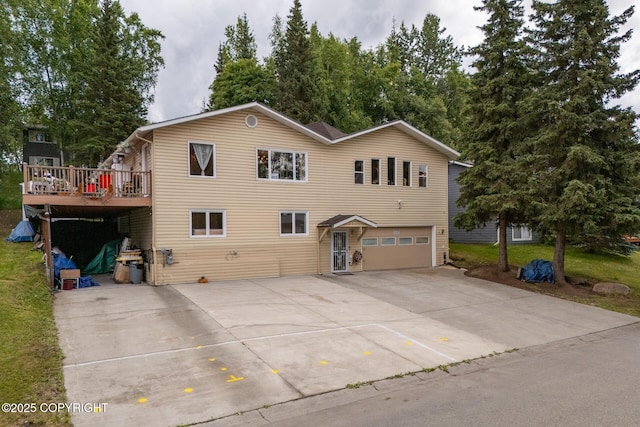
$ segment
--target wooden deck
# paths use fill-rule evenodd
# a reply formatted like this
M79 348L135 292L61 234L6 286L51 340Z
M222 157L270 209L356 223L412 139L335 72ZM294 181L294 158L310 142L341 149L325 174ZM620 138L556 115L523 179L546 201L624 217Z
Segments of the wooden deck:
M104 169L65 167L36 166L24 164L23 169L24 177L23 204L33 206L48 206L68 207L64 210L71 211L73 207L82 208L92 208L93 214L103 208L107 211L147 206L151 206L151 173L139 171L120 171Z

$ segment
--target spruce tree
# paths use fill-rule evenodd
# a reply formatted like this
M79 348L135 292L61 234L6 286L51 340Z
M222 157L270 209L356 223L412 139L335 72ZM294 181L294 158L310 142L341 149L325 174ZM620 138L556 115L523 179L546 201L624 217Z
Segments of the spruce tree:
M476 57L473 64L477 71L471 76L472 86L470 93L471 131L469 141L462 150L462 159L472 163L473 167L466 169L459 178L461 194L457 204L466 207L466 211L454 218L456 226L470 230L487 224L492 225L498 220L499 230L499 257L498 266L501 271L509 271L506 230L509 225L525 222L523 205L527 202L523 190L528 178L522 167L523 140L527 131L521 124L519 103L524 97L525 78L528 74L524 60L525 44L522 38L524 9L521 0L483 0L483 5L474 9L486 12L489 16L488 22L481 27L485 37L483 42L469 51Z
M633 6L618 16L611 17L605 0L559 0L553 3L533 1L535 27L531 33L531 43L536 52L537 84L527 104L530 122L538 125L539 129L530 142L535 158L530 188L535 197L531 200L541 213L536 219L542 228L555 234L554 271L557 282L565 282L565 250L568 239L589 242L598 239L611 243L619 241L622 234L636 231L640 223L637 194L640 167L637 139L633 126L636 115L631 109L624 109L615 104L618 98L638 85L640 71L622 74L617 63L621 44L630 39L631 31L618 35L620 28L633 15Z
M317 120L317 116L313 111L313 102L315 94L315 79L313 75L313 58L309 38L309 32L306 21L303 19L300 1L294 0L294 4L290 10L283 39L277 43L277 49L274 53L276 78L277 82L276 91L276 108L281 112L289 117L293 118L304 124Z
M158 70L163 63L162 59L159 55L160 47L157 39L162 37L160 32L144 27L136 14L126 17L118 1L103 0L91 36L91 54L77 76L83 84L82 98L77 101L79 109L78 118L73 122L76 132L77 140L73 147L77 160L91 166L95 166L109 154L117 143L125 139L137 127L145 123L147 107L153 98L150 89L154 85Z
M273 95L275 83L272 71L257 62L257 46L246 13L238 18L235 26L226 26L225 31L226 40L219 45L217 60L214 66L216 73L214 80L209 88L211 91L207 108L211 110L234 106L255 101L270 105L273 101Z

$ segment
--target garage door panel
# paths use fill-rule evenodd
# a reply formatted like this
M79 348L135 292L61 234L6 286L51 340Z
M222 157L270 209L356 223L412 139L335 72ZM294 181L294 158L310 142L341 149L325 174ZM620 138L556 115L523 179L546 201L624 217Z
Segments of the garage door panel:
M368 230L364 237L366 239L377 238L377 246L369 246L363 245L362 249L363 257L363 270L379 270L401 268L428 267L432 265L431 252L431 227L419 227L415 228L380 228ZM411 244L400 244L401 238L411 238ZM415 238L423 238L419 241L424 241L426 236L428 244L421 243L417 244ZM393 238L394 245L382 243L390 243Z

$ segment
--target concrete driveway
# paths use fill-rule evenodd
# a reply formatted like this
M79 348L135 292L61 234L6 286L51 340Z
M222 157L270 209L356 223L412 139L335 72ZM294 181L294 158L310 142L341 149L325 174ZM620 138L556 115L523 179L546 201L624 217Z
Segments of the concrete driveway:
M463 271L438 268L367 273L339 276L306 276L153 287L144 285L108 285L57 293L54 309L63 352L65 383L69 403L92 403L102 411L71 413L75 426L168 426L201 422L338 389L361 382L376 380L512 349L542 344L636 323L640 319L464 276Z

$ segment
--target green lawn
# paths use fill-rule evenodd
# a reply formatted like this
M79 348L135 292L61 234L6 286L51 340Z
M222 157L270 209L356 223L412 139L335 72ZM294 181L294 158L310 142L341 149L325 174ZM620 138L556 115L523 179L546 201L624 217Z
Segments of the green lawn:
M628 256L609 254L591 254L575 248L567 248L565 256L565 273L569 276L579 277L588 279L590 283L603 282L615 282L624 283L632 289L632 293L628 295L601 295L593 294L581 297L560 292L551 293L555 296L606 309L640 317L640 251ZM498 246L489 245L457 244L453 242L450 246L450 255L455 264L461 267L468 268L480 265L497 264L498 256ZM553 247L544 245L510 245L508 249L509 265L522 267L534 259L553 260ZM530 290L548 293L549 289L533 287Z
M628 256L609 254L592 254L573 248L567 248L565 256L565 273L570 276L576 276L588 278L594 281L608 281L624 283L636 291L640 291L640 251ZM498 245L461 244L450 243L450 255L459 266L467 267L484 264L496 264L498 259ZM523 266L535 258L552 261L554 250L553 246L533 244L525 245L509 245L508 250L509 265Z
M53 297L45 278L41 251L31 251L33 243L9 243L4 240L11 231L6 225L0 228L0 403L34 403L38 406L42 403L66 403L62 366L63 355L59 347L57 333L53 317ZM44 413L38 410L34 413L0 413L0 426L67 426L71 423L67 414ZM11 218L21 219L18 210ZM6 217L6 211L0 212Z
M22 205L22 197L19 184L23 182L23 175L21 171L12 171L0 175L0 210L5 209L20 209Z

